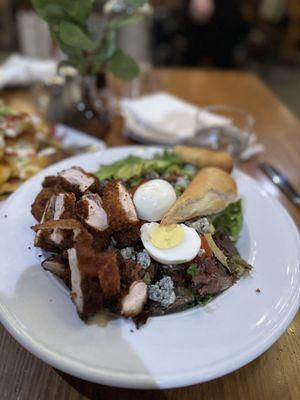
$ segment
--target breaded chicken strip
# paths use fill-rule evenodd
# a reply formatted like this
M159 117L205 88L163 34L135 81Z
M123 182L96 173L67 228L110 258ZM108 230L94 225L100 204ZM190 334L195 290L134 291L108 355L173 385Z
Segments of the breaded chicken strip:
M103 202L103 206L108 216L109 225L112 231L125 231L133 227L135 227L138 222L138 219L134 204L130 195L121 181L117 180L112 180L104 187L103 192L102 198Z

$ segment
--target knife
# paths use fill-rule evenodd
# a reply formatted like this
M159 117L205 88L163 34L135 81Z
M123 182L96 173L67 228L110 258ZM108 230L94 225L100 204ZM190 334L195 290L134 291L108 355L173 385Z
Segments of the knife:
M260 162L259 165L260 169L266 174L275 185L279 187L284 194L297 206L300 206L300 195L293 186L287 179L283 174L274 167L268 163L266 162Z

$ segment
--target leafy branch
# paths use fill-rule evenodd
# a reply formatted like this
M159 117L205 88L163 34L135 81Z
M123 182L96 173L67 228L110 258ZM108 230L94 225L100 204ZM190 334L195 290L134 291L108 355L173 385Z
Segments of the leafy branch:
M139 8L147 4L148 0L123 0L124 7L130 7L131 13L127 15L112 13L107 14L103 20L103 29L96 35L90 31L88 22L95 5L95 0L32 0L32 3L39 16L47 22L53 39L57 42L60 48L67 58L61 63L74 66L83 75L102 72L107 69L117 77L123 80L132 80L139 72L139 68L135 60L126 54L117 46L116 37L116 33L119 29L137 22L142 18L140 15L135 15Z

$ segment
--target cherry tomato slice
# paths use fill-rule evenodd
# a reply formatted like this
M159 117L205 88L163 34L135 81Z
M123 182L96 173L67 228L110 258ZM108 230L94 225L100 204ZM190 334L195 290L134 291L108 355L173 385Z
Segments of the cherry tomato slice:
M201 239L201 248L204 250L205 254L200 258L210 258L214 255L213 254L207 241L204 235L202 234L200 235Z

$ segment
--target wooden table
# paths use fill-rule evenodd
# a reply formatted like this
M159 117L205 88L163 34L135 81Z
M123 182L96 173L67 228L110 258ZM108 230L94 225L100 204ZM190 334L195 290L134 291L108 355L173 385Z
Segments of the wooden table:
M107 387L86 382L72 377L53 369L30 354L14 341L4 329L0 327L0 346L1 352L0 375L0 400L67 400L71 399L124 400L135 398L139 400L147 399L156 400L201 400L250 400L300 400L300 316L298 315L283 336L265 353L257 359L241 369L222 378L203 384L175 390L153 391L133 391ZM260 159L268 160L282 170L300 191L299 167L300 145L300 123L283 104L253 75L245 73L190 70L159 70L154 73L160 88L201 106L212 104L226 104L246 109L256 117L255 131L260 141L266 145L266 152ZM291 204L268 180L257 168L257 159L241 164L240 168L256 178L264 188L284 204L298 225L300 225L300 210ZM0 92L0 96L19 109L33 111L32 98L27 90ZM122 135L120 119L116 118L107 139L109 146L122 145L130 143Z

